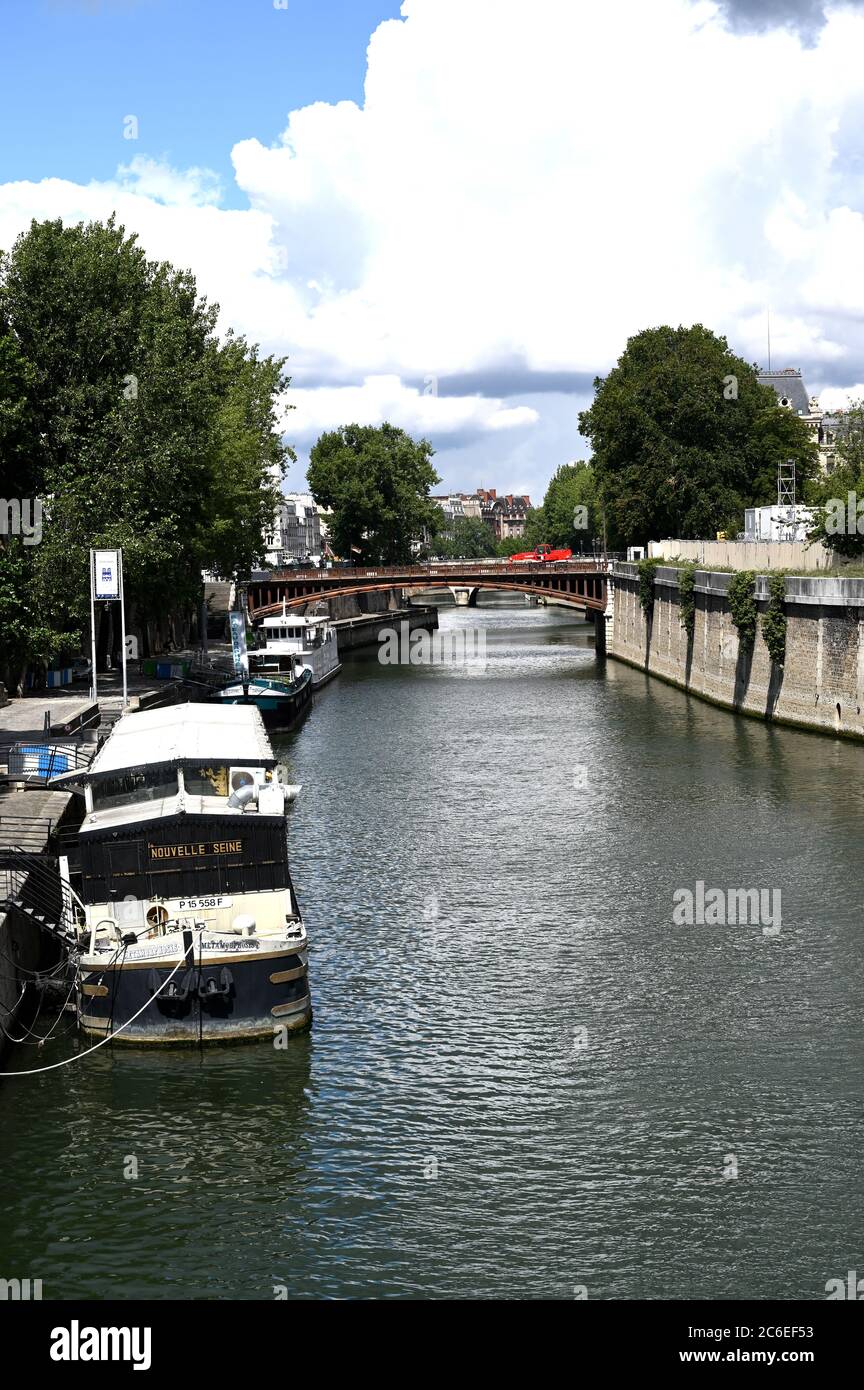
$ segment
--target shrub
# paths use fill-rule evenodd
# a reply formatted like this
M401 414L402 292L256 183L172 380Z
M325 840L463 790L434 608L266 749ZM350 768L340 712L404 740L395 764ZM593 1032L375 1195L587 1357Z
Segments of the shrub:
M772 661L779 666L783 666L785 659L787 624L784 608L785 594L785 580L782 575L774 574L769 577L769 600L767 608L761 619L761 631Z
M737 628L740 650L747 652L752 651L755 641L757 621L757 609L755 595L755 573L751 571L739 571L733 575L728 588L727 595L733 624Z
M639 590L639 600L646 617L650 617L653 611L654 601L654 582L656 570L660 562L658 557L646 558L638 562Z
M686 633L689 641L693 639L695 627L695 582L696 560L683 563L679 570L679 620Z

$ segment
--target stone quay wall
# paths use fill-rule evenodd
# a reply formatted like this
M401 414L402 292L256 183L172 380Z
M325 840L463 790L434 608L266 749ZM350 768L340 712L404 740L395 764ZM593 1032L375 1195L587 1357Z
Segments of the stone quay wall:
M637 565L618 563L613 570L614 606L606 653L716 704L743 714L848 737L864 737L864 580L792 575L785 578L787 628L785 661L781 668L772 662L761 631L761 617L768 604L768 577L756 577L756 598L760 616L753 653L741 653L727 598L731 574L695 571L695 622L692 642L681 625L677 567L658 567L655 577L653 613L648 618L640 605Z

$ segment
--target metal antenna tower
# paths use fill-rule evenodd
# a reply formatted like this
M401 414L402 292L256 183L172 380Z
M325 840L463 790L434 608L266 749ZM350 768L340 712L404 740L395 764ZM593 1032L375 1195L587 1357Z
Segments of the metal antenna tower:
M789 460L778 463L777 486L777 491L778 506L794 508L796 503L796 464L794 460Z
M782 539L791 540L795 538L796 526L796 464L794 460L779 461L777 479L777 499L778 509L785 509L785 519L781 519L780 524L787 534L781 535Z

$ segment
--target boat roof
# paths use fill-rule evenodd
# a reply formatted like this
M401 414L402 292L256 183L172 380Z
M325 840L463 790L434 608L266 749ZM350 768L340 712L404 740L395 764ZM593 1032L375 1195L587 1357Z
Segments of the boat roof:
M68 780L83 782L146 766L188 763L207 765L274 765L276 760L259 711L253 706L236 706L217 704L179 704L126 715L119 720L107 741L84 774L68 774Z
M316 625L330 621L328 614L296 614L289 610L284 613L269 616L262 619L263 626L281 626L289 621L292 625Z

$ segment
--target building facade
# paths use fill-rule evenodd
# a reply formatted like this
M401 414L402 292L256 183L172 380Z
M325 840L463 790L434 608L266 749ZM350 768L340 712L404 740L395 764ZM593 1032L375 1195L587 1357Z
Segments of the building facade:
M800 369L788 368L779 371L758 373L758 379L761 384L771 387L775 392L781 407L792 410L807 425L811 439L818 446L821 472L826 475L832 473L838 461L836 445L845 425L842 413L828 413L822 410L816 397L808 395Z
M522 536L524 531L526 515L531 506L530 496L507 494L499 497L496 489L478 489L474 494L454 493L432 496L431 500L437 503L444 513L444 527L439 534L447 539L452 539L456 523L464 519L481 520L491 529L496 540Z
M311 494L293 493L283 495L271 532L265 537L266 565L275 568L294 561L313 560L316 564L322 555L322 533L321 514Z

